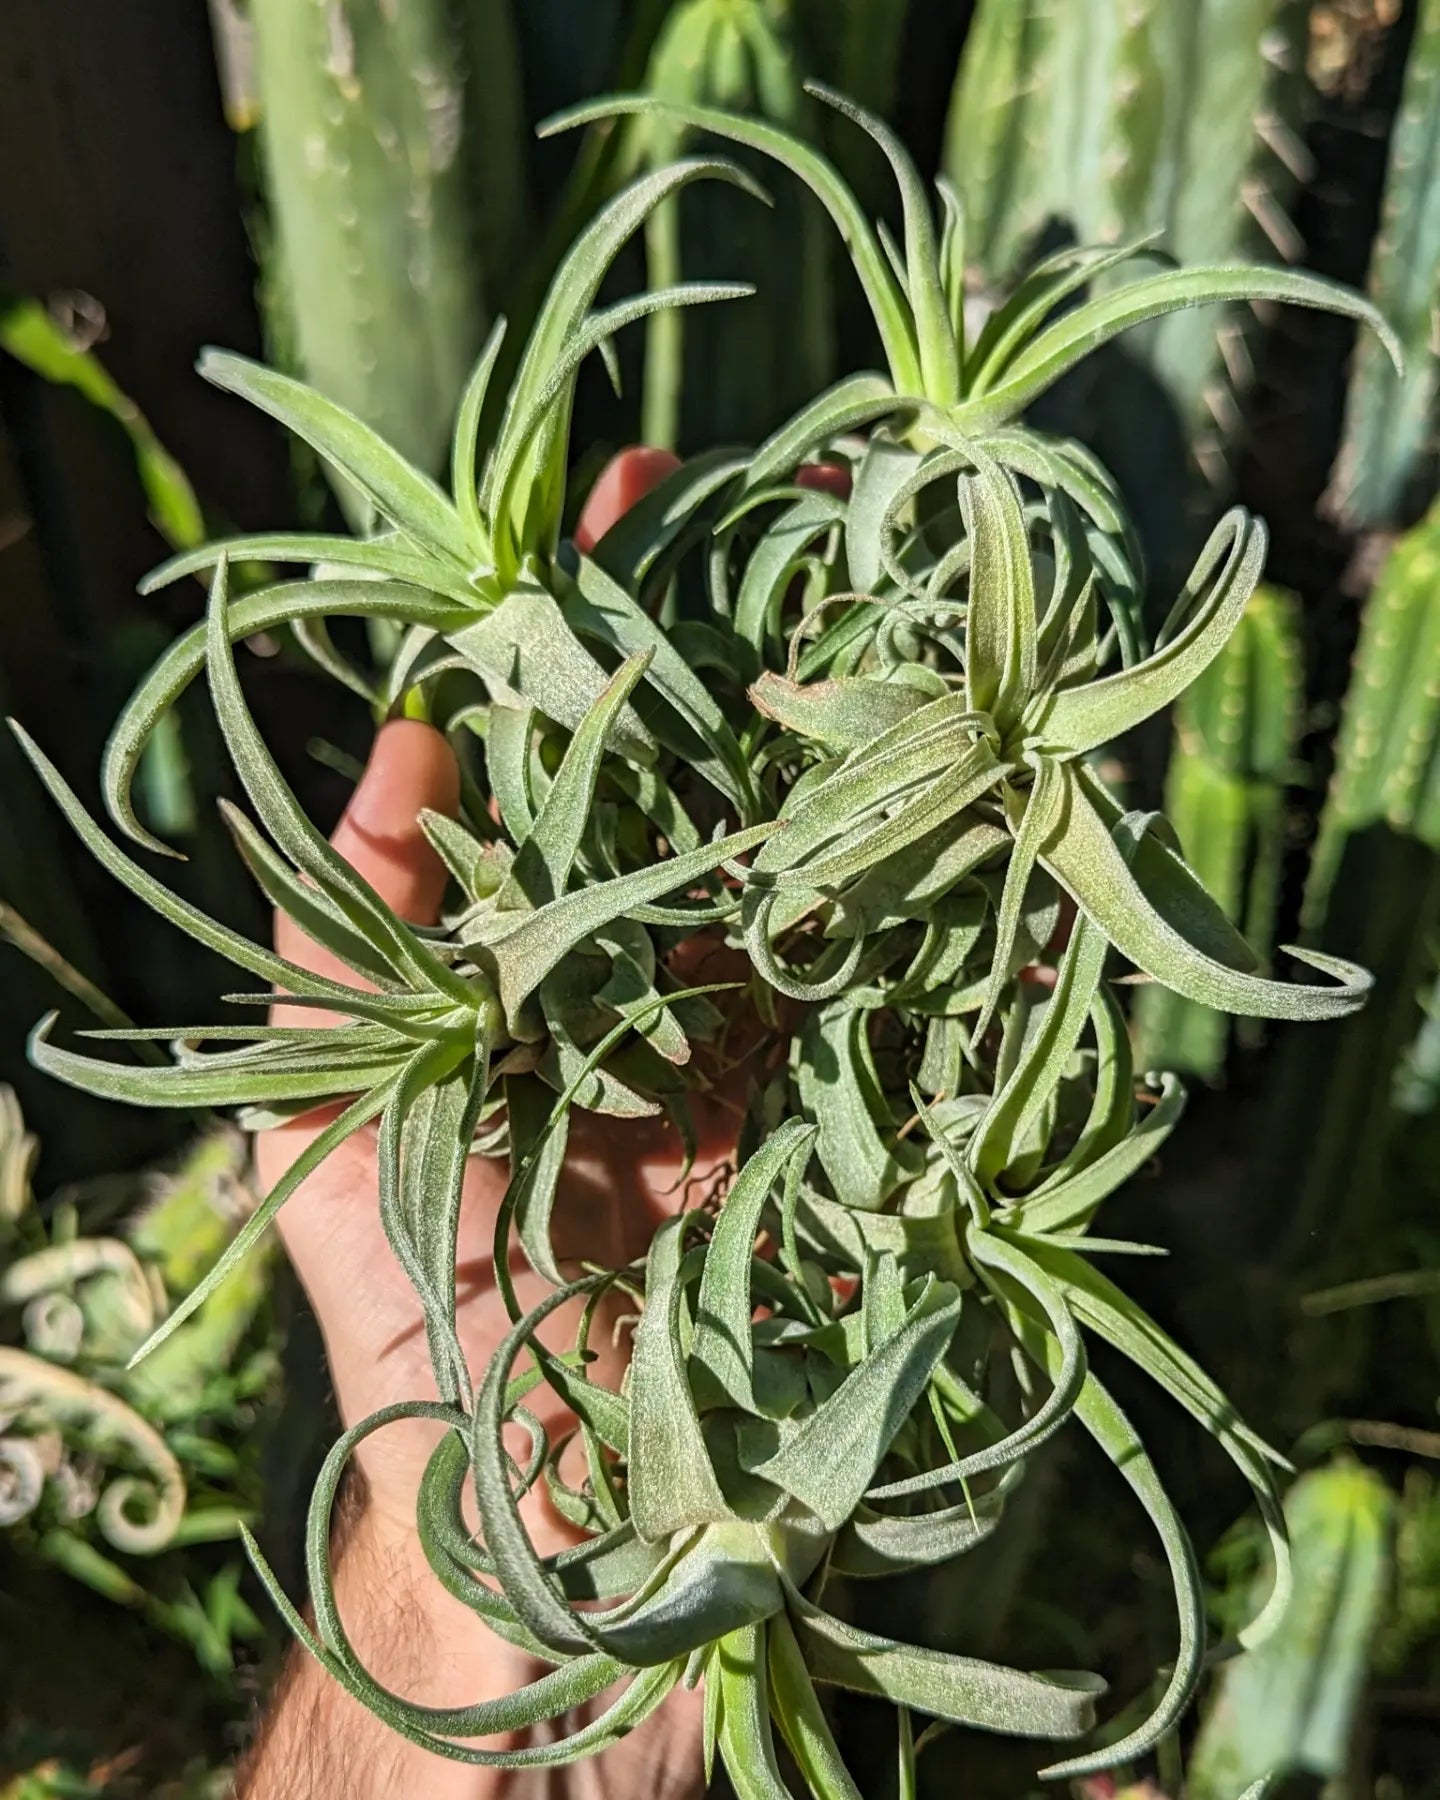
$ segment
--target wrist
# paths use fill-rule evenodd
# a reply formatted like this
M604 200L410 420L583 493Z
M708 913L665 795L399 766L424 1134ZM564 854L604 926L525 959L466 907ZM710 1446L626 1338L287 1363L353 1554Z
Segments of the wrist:
M406 1700L449 1708L502 1697L538 1677L545 1666L495 1635L441 1584L424 1556L412 1516L378 1503L358 1473L337 1510L332 1548L336 1605L353 1650L377 1682ZM236 1784L239 1800L278 1800L295 1793L360 1800L498 1800L501 1794L520 1800L573 1789L547 1769L519 1773L455 1763L404 1741L358 1704L298 1648L267 1722ZM583 1786L602 1800L643 1792L661 1800L691 1800L702 1791L699 1693L676 1691L652 1720L589 1767ZM484 1740L488 1749L517 1748L524 1736L495 1735ZM532 1523L542 1555L549 1547Z
M356 1653L374 1678L407 1700L447 1708L495 1698L535 1678L542 1669L536 1660L495 1634L476 1614L443 1586L424 1554L412 1516L402 1517L373 1500L363 1500L334 1545L336 1600L345 1629Z
M498 1696L533 1679L540 1666L495 1635L443 1588L425 1560L414 1527L370 1500L358 1471L337 1508L331 1547L335 1604L352 1651L375 1681L405 1701L453 1708ZM282 1677L267 1718L237 1777L237 1800L278 1800L297 1793L354 1800L492 1800L511 1789L503 1773L446 1759L405 1740L357 1702L297 1645ZM489 1748L508 1748L519 1741L498 1736L485 1740Z

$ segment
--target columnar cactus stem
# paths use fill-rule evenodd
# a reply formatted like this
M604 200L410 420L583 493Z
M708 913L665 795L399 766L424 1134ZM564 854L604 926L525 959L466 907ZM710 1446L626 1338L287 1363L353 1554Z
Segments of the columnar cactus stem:
M1439 507L1394 546L1367 603L1338 741L1336 773L1326 803L1306 893L1303 925L1312 936L1320 929L1346 842L1351 835L1381 822L1440 851L1440 610L1434 601L1440 577L1440 511Z
M1343 438L1329 497L1332 508L1350 525L1373 528L1403 523L1419 477L1434 472L1435 405L1440 379L1440 359L1435 354L1435 317L1440 274L1440 0L1422 0L1407 63L1401 102L1393 130L1382 215L1370 266L1369 290L1399 331L1408 353L1405 374L1379 364L1364 344L1357 345Z
M260 128L278 271L278 294L301 371L315 386L383 432L422 468L439 469L465 381L487 330L487 256L498 279L513 247L521 199L516 75L505 0L406 0L403 7L376 0L254 0ZM348 486L341 495L354 515L364 516L364 502ZM484 103L472 84L484 81Z
M833 353L828 241L814 202L789 183L776 187L773 211L730 189L691 197L683 210L673 201L657 208L646 229L650 285L659 289L682 279L709 278L716 266L766 282L764 306L730 305L683 317L677 310L656 313L648 325L643 420L644 440L662 447L690 449L703 442L756 442L829 377ZM748 111L808 136L815 110L804 94L789 0L683 0L669 18L653 52L647 85L662 99ZM634 133L644 160L659 166L675 157L687 137L683 128L659 119L638 122Z
M1123 241L1155 233L1163 250L1183 262L1229 260L1242 253L1291 262L1303 248L1286 212L1287 196L1307 156L1295 126L1301 106L1298 35L1305 8L1287 0L983 0L967 44L952 107L945 163L967 206L971 251L985 276L997 282L1012 274L1047 224L1069 230L1080 243ZM1164 385L1208 474L1234 416L1228 389L1246 370L1235 336L1243 316L1235 312L1218 326L1214 314L1174 315L1146 333L1144 360Z

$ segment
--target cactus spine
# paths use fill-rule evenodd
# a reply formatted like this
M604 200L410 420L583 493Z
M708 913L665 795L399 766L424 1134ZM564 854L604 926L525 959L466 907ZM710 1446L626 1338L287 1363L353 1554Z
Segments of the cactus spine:
M745 278L764 286L764 305L740 302L683 313L676 308L654 315L648 327L642 433L647 443L684 451L715 442L756 442L829 379L833 352L826 232L815 205L793 180L776 180L773 169L756 169L775 198L774 210L717 183L657 208L647 228L650 285L657 288L682 279ZM789 0L684 0L671 14L653 52L646 86L660 98L750 112L805 135L815 112L804 94ZM661 120L641 121L635 130L637 156L657 165L675 157L684 135Z
M1284 789L1291 778L1301 722L1302 668L1294 600L1276 589L1261 587L1252 597L1238 631L1177 707L1174 744L1165 793L1165 809L1191 861L1228 914L1262 955L1273 943L1285 836ZM1213 1081L1222 1073L1228 1024L1222 1015L1156 986L1143 989L1136 1010L1143 1065L1185 1071Z
M1407 350L1406 374L1399 376L1383 357L1371 357L1368 345L1357 345L1342 442L1328 499L1333 509L1354 527L1373 528L1401 523L1418 480L1433 474L1435 411L1440 362L1434 353L1436 308L1440 300L1440 0L1422 0L1406 67L1401 103L1393 131L1380 227L1372 257L1368 288L1399 333Z
M383 433L407 458L430 470L442 463L458 398L487 329L487 281L501 277L514 250L522 198L517 73L505 0L252 0L261 142L278 271L277 300L300 373ZM357 496L341 494L352 514L361 509Z

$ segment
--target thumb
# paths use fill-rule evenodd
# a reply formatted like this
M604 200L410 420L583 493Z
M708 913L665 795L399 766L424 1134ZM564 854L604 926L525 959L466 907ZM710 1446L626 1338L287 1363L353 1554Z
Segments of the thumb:
M397 914L414 924L433 924L437 920L447 878L445 866L423 832L418 815L428 809L454 817L459 806L459 770L445 736L424 722L400 719L385 724L376 737L367 766L332 837L332 845ZM275 917L276 950L312 972L354 983L358 978L337 957L305 935L294 921L282 913ZM314 1009L287 1008L282 1002L274 1010L276 1023L318 1023Z
M380 727L368 763L332 838L332 844L351 866L367 879L389 906L413 924L436 923L447 880L446 868L418 822L421 811L430 810L455 818L460 804L459 766L446 738L436 728L416 720L395 719Z
M381 727L360 781L331 839L333 846L400 916L415 924L436 923L447 879L445 867L419 825L419 815L425 808L453 817L459 811L459 766L443 734L420 721L395 720ZM334 1105L259 1134L256 1143L257 1170L267 1190L338 1110ZM284 913L275 914L275 949L302 968L355 985L368 985L331 952L311 939ZM310 1028L342 1022L337 1015L280 1001L271 1008L272 1023Z

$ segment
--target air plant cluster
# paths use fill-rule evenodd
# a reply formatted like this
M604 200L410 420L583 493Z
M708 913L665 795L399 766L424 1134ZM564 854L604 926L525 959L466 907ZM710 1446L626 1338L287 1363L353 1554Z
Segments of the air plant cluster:
M563 535L575 373L628 322L683 303L763 304L727 288L683 286L596 306L612 258L655 208L695 182L756 183L728 161L692 157L641 178L597 216L558 271L502 405L489 390L502 339L492 337L459 410L449 494L319 393L232 356L208 355L203 372L281 420L372 504L371 536L253 535L173 559L151 583L213 569L209 613L155 667L115 728L104 780L116 824L153 851L129 800L137 758L167 707L202 670L252 814L227 811L239 851L265 894L354 973L353 982L314 974L197 913L93 822L36 745L21 739L52 794L100 861L179 927L271 989L344 1017L336 1029L242 1022L139 1034L172 1043L166 1067L105 1060L35 1033L36 1062L85 1090L139 1105L238 1106L267 1118L347 1102L257 1209L192 1305L248 1251L301 1181L350 1135L378 1120L379 1202L391 1244L423 1301L437 1396L390 1408L345 1433L319 1479L309 1535L313 1628L270 1581L292 1627L334 1676L400 1733L449 1757L509 1767L559 1764L601 1749L651 1714L678 1683L705 1688L705 1741L745 1797L786 1794L775 1729L812 1794L856 1795L816 1689L839 1684L899 1707L902 1768L914 1779L910 1715L1060 1743L1085 1737L1104 1683L1090 1673L1032 1673L908 1645L846 1623L835 1587L952 1561L999 1529L1030 1454L1073 1420L1094 1439L1150 1516L1175 1584L1179 1643L1154 1712L1118 1741L1065 1754L1044 1773L1077 1777L1139 1758L1177 1723L1208 1654L1193 1548L1134 1427L1086 1360L1091 1338L1127 1355L1224 1447L1252 1492L1273 1544L1273 1592L1241 1639L1261 1640L1285 1607L1288 1568L1275 1458L1197 1365L1101 1269L1128 1245L1095 1232L1100 1207L1162 1147L1184 1104L1175 1080L1134 1067L1121 985L1142 976L1207 1007L1274 1019L1332 1019L1364 1002L1364 971L1309 951L1303 980L1274 980L1194 874L1165 818L1129 811L1108 785L1105 748L1178 698L1224 648L1263 572L1265 528L1238 509L1220 522L1159 630L1125 503L1092 454L1020 423L1027 407L1099 345L1160 314L1213 301L1294 301L1386 327L1364 300L1298 272L1227 265L1116 278L1139 246L1064 252L1034 269L974 335L966 332L964 217L943 183L938 211L893 133L836 96L821 94L872 136L899 182L903 234L873 224L825 159L772 124L669 105L667 123L732 140L805 180L836 223L870 303L886 365L824 392L757 450L719 448L691 459L585 552ZM334 852L295 800L245 706L234 643L282 627L382 710L432 718L459 746L469 779L463 817L423 820L454 881L440 928L411 928ZM399 1700L365 1671L337 1614L328 1549L330 1508L355 1445L402 1415L446 1425L417 1498L417 1531L439 1581L551 1671L507 1699L445 1711ZM686 1123L737 1025L761 1038L729 1188L661 1223L641 1265L562 1267L550 1229L574 1111ZM455 1243L463 1177L472 1154L510 1159L493 1265L514 1325L488 1368L469 1368L455 1329ZM394 622L400 649L377 681L341 656L326 622L347 615ZM625 1379L602 1384L589 1342L615 1296L640 1314ZM536 1725L619 1688L591 1721L537 1747L486 1751L471 1740ZM729 990L685 985L695 940L743 951L744 980ZM575 1548L537 1554L521 1502L538 1488L575 1527ZM298 577L231 597L230 567L298 564ZM573 1433L546 1435L532 1401L547 1386L575 1418ZM510 1273L515 1244L550 1291L524 1309ZM545 1347L540 1328L564 1307L580 1320L568 1352ZM567 124L611 120L654 103L619 99L581 110Z

